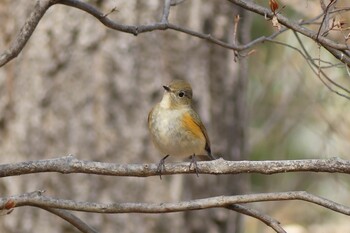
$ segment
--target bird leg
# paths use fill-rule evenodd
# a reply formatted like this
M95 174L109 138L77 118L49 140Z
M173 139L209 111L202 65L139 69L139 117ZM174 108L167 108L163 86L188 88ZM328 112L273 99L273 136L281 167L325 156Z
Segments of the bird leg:
M191 169L192 163L194 168L194 169L196 173L197 177L199 177L198 173L198 169L197 162L195 158L195 154L193 154L192 156L191 154L191 159L189 167L189 170L191 170Z
M157 167L157 174L158 172L161 180L162 178L161 176L163 171L165 171L165 160L168 156L169 158L169 155L167 155L161 159Z

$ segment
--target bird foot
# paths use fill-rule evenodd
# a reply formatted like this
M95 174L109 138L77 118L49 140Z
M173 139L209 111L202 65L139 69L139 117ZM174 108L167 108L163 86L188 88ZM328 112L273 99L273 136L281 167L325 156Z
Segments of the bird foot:
M191 170L192 164L196 173L196 176L199 177L198 170L197 162L195 158L195 154L193 154L192 156L191 154L191 159L189 167L189 170Z
M157 173L159 174L160 178L161 179L162 179L162 175L161 177L163 171L165 171L165 160L168 156L169 158L169 155L167 155L161 159L157 167Z

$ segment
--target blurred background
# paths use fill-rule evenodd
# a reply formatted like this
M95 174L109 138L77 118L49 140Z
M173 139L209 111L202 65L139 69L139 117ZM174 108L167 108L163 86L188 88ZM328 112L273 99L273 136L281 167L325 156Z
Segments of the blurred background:
M305 59L295 49L268 42L256 46L250 55L235 62L233 52L202 40L174 31L157 31L136 36L107 29L90 15L70 7L56 5L46 13L27 45L18 57L0 69L0 164L52 158L74 154L80 159L118 163L157 163L162 157L151 144L147 129L147 115L152 106L159 101L163 93L162 86L175 78L188 79L194 90L195 108L200 115L209 133L214 154L229 160L275 160L340 157L349 160L349 101L329 91L310 68ZM243 175L207 176L183 175L143 178L107 177L77 174L64 175L51 173L4 178L0 180L0 197L43 189L51 196L82 201L103 202L150 202L154 203L194 199L219 195L304 190L349 206L349 183L346 176L337 174L295 173L272 175ZM200 211L157 215L141 214L125 214L111 215L75 213L101 232L174 232L236 232L249 233L273 231L255 219L241 216L227 210L212 209ZM238 34L241 44L263 35L268 36L276 30L262 17L245 11L227 1L212 1L190 0L171 8L170 22L201 32L208 33L225 41L232 41L234 16L239 14L241 18ZM349 218L317 206L298 201L257 203L251 206L278 219L289 233L319 232L344 232L350 227ZM79 232L64 221L41 210L30 207L21 207L9 215L0 217L0 232L9 233L50 232ZM108 16L117 22L135 25L152 23L161 18L163 0L133 1L92 0L88 1L106 13L117 6L117 11ZM8 47L34 6L35 1L1 0L0 5L0 51ZM322 64L328 76L345 87L349 87L349 77L346 67L312 41L300 35L304 47L312 56L338 65ZM309 19L320 14L322 10L318 0L281 2L285 7L281 13L294 20ZM275 39L301 49L293 32L286 32ZM347 32L336 32L328 36L342 42ZM349 22L349 13L341 12L335 15L340 21ZM268 1L258 0L258 4L268 7ZM339 1L337 7L345 6L347 1ZM318 25L309 27L317 31Z

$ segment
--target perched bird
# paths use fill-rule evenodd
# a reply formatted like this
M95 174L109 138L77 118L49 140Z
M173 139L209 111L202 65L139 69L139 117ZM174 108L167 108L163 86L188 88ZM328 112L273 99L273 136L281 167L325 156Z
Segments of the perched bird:
M163 87L165 91L162 100L152 108L148 116L148 126L153 142L158 150L165 155L160 161L158 167L158 171L160 175L165 168L164 164L165 160L168 156L183 158L192 156L191 157L190 169L193 163L197 176L197 164L195 158L196 155L201 156L205 156L214 161L214 157L211 153L210 143L207 132L198 115L192 108L192 89L189 83L183 80L174 80L168 85Z

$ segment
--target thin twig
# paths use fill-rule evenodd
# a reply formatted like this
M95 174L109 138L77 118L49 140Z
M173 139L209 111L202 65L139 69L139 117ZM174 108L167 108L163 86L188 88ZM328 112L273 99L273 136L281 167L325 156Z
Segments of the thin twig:
M311 57L301 40L299 36L295 31L294 34L297 39L300 45L307 58L307 62L308 60L317 70L317 71L316 75L325 86L332 92L336 93L336 94L346 98L349 99L350 99L349 95L345 95L335 90L330 86L322 79L321 74L323 75L328 82L340 89L350 94L350 90L347 89L342 86L334 81L330 78L327 75L322 69L319 69L320 65L320 61L318 66L313 59Z
M336 1L333 1L331 0L324 10L323 17L319 28L317 34L316 39L318 39L322 29L325 22L326 21L328 21L329 14L328 14L330 10L330 7L335 4Z
M330 14L339 13L345 11L350 11L350 7L341 7L343 8L336 9L329 12Z
M326 38L322 36L317 37L317 33L309 29L302 26L298 23L296 23L292 21L280 14L276 15L278 22L288 28L298 32L314 40L316 40L323 45L326 45L335 49L342 50L347 50L348 46L345 44L340 44L336 42ZM252 12L271 18L274 16L273 12L266 8L256 4L254 2L242 0L226 0L228 1L242 7L243 8Z
M115 12L118 12L117 6L113 7L110 11L103 15L103 17L107 17L111 14Z
M163 14L162 15L161 23L168 23L168 16L169 18L171 4L171 0L164 0Z
M294 32L295 36L296 36L298 41L304 52L304 53L299 49L295 47L285 43L273 40L269 40L269 41L274 43L283 45L284 46L289 47L295 50L301 55L302 55L307 62L307 63L310 67L310 68L319 79L320 77L320 81L332 92L336 94L345 98L350 99L350 96L343 94L335 90L330 86L318 75L317 71L314 70L314 66L317 70L318 67L315 62L315 60L320 60L318 59L313 59L307 51L302 42L299 36L296 32ZM321 70L321 72L330 83L334 82L334 85L340 88L345 88L336 83L332 80ZM347 90L348 89L343 89L347 92L350 92L345 90Z
M236 15L234 18L234 22L233 39L233 44L235 45L239 45L237 31L238 33L238 26L240 19L240 15ZM237 61L238 53L237 51L233 50L234 55L234 59L235 63Z

